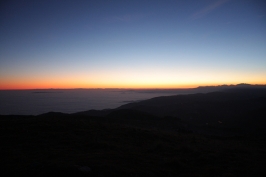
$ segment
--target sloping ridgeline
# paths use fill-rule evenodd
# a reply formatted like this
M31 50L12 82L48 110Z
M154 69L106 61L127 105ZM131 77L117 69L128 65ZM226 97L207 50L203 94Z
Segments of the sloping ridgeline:
M115 123L120 124L124 123L128 125L171 131L188 131L207 135L224 136L249 135L265 135L266 117L266 86L245 86L240 85L232 87L227 86L207 88L203 87L199 90L220 90L215 92L191 94L186 95L166 96L158 97L138 102L130 103L124 105L116 109L100 110L93 110L76 113L78 115L96 116L101 117L110 123Z
M119 110L127 109L141 111L156 116L162 117L166 119L176 119L186 124L194 131L204 132L210 134L220 130L220 136L224 133L230 133L225 130L230 130L230 129L236 133L250 133L265 134L266 116L266 88L235 88L233 89L226 89L218 92L202 93L186 95L167 96L154 98L136 103L130 103L117 108Z

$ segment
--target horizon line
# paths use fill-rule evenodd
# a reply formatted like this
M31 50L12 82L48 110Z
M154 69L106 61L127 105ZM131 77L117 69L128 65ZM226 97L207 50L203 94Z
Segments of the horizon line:
M122 88L116 87L105 87L107 88L102 87L86 88L87 87L69 88L16 88L4 89L0 89L0 91L23 90L80 90L85 89L89 90L89 89L93 90L102 89L102 90L107 89L115 89L126 90L130 89L135 90L165 90L188 89L194 89L202 87L211 87L228 86L238 86L242 85L251 86L266 86L266 84L252 84L244 83L240 83L238 84L229 84L211 85L200 85L192 87L177 87L173 88L161 87L162 88L156 87L145 87L141 88L127 87L129 88L121 87Z

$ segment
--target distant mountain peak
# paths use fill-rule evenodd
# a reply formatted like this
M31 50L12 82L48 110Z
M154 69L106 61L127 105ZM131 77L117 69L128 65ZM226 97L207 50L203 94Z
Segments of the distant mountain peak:
M236 86L253 86L251 84L243 83L239 83L241 84L237 84Z
M256 86L254 85L253 85L245 83L241 83L239 84L234 85L232 84L228 85L226 84L214 86L200 86L197 88L207 88L205 87L210 88L213 87L211 88L224 87L241 87L252 86Z

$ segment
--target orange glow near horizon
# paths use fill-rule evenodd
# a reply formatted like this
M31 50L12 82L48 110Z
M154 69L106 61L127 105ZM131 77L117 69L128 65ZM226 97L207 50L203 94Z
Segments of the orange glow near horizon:
M260 77L260 78L256 75L249 75L237 74L228 72L225 74L216 72L214 76L211 72L197 72L188 71L180 73L172 71L165 72L154 70L147 70L145 72L119 71L106 73L102 72L92 73L81 72L76 74L66 73L50 75L31 75L31 77L0 77L0 90L10 90L33 89L69 89L82 88L86 89L105 88L137 89L176 89L195 88L199 86L216 86L225 84L230 85L235 85L241 83L246 83L254 85L266 85L266 78Z
M9 83L11 84L2 85L0 86L0 90L17 90L36 89L73 89L77 88L92 89L100 88L101 89L110 88L110 89L114 88L127 89L166 89L185 88L194 88L200 85L192 85L194 84L188 85L177 84L169 85L154 84L144 85L140 85L134 84L130 85L124 84L126 85L120 84L73 84L67 83L63 84L53 83L55 84L44 83L40 84L36 83L36 84L33 83L29 84L15 83L17 84Z
M78 88L89 89L139 89L184 89L195 88L199 86L216 86L225 84L230 85L235 85L243 82L229 83L202 83L198 82L194 84L190 83L168 84L160 84L156 83L152 84L150 83L146 84L142 83L143 84L131 83L133 84L125 83L126 84L120 83L105 83L107 84L101 83L96 83L93 84L77 82L70 83L72 82L58 82L52 81L48 82L49 81L40 83L36 82L34 83L28 82L6 83L2 83L0 87L0 90L17 90L38 89L74 89ZM259 85L266 85L266 82L248 82L248 84Z

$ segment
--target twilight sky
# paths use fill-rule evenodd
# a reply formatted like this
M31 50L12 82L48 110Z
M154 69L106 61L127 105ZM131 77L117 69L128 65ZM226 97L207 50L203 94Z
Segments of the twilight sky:
M10 0L0 4L0 89L53 88L172 88L195 87L200 85L235 84L239 83L266 84L266 1L262 0L117 0L47 0L43 1L29 0Z

